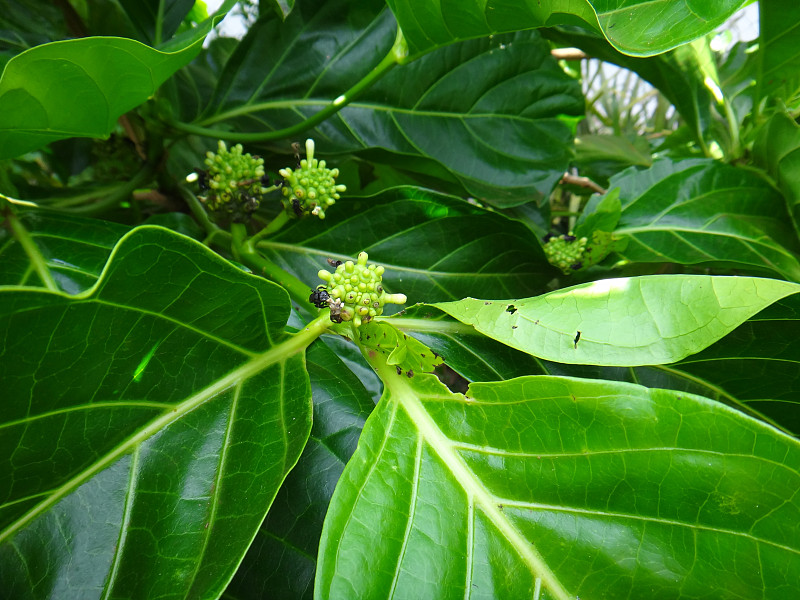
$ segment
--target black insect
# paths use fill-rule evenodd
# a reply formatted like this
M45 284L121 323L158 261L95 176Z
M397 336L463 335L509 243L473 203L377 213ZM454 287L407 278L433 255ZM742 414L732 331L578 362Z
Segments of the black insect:
M325 286L321 285L314 289L309 297L309 302L313 304L319 308L325 308L329 306L330 297Z
M517 308L512 304L511 304L506 307L506 312L513 314L517 311Z
M209 189L208 182L208 172L204 170L200 169L195 169L195 173L197 174L197 178L198 186L200 192L204 192Z
M566 235L562 235L562 239L567 242L573 242L577 239L576 236L572 235L564 234Z
M545 244L551 240L552 238L556 237L556 234L552 233L553 232L548 232L543 238L543 243L545 243Z
M396 369L397 375L401 375L402 374L402 370L400 366L396 366Z
M577 331L577 333L574 339L574 348L577 349L577 345L581 337L581 332L579 331Z
M582 261L578 261L570 265L570 268L573 270L580 270L583 266L583 265Z
M304 213L303 212L301 205L298 199L296 198L292 198L292 207L295 213L298 217L302 217Z
M413 370L409 369L406 374L408 378L413 378L414 374Z
M327 262L330 266L335 268L341 265L343 261L330 258L326 258Z
M269 186L270 182L270 178L268 174L264 174L260 179L260 181L261 185L265 186Z

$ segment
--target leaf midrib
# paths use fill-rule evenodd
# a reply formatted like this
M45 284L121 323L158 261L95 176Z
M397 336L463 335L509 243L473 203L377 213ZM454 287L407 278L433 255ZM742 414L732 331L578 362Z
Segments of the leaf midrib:
M493 497L485 488L454 449L454 444L443 433L424 408L414 389L406 380L392 379L391 393L418 429L421 437L441 459L465 492L468 501L478 505L489 520L517 551L519 556L529 567L536 579L540 578L551 592L556 600L569 600L573 597L566 590L533 544L525 539L498 507ZM469 563L472 563L471 548L467 548Z
M57 502L131 450L137 447L156 433L184 416L208 400L234 387L242 381L251 378L269 366L287 360L297 352L302 350L310 343L309 338L315 339L325 326L325 322L319 321L306 327L303 331L274 346L269 350L252 358L242 365L175 406L119 444L83 470L52 491L48 498L34 507L4 530L0 531L0 543L10 537Z

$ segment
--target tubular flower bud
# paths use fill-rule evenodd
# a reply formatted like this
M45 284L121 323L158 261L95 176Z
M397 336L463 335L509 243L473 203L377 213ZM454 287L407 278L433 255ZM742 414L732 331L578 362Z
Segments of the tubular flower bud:
M314 158L315 145L313 139L307 139L306 144L306 150L307 158L300 160L299 166L295 169L288 168L280 169L279 174L285 179L282 191L284 197L283 202L285 210L290 214L298 218L310 214L325 219L325 210L340 198L340 193L346 191L346 186L342 184L336 184L335 180L339 174L339 169L328 169L325 161Z
M327 284L325 289L330 299L328 303L331 308L331 320L335 322L350 321L357 327L383 313L385 304L403 304L408 300L404 294L388 294L382 283L383 266L367 265L368 256L366 252L361 252L357 258L357 262L347 261L338 265L333 273L323 269L318 272L318 276Z

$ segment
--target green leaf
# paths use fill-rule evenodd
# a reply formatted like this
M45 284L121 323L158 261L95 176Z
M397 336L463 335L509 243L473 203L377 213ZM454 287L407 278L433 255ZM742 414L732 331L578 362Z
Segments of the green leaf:
M771 95L792 106L796 106L799 100L800 86L800 30L797 25L800 21L800 5L790 0L766 0L759 3L759 68L756 77L756 98L760 100Z
M659 275L596 281L551 292L538 297L518 300L492 301L469 298L454 302L436 303L435 306L492 338L539 357L563 363L629 366L672 363L702 350L728 333L747 319L777 300L800 291L800 284L762 278L678 275Z
M0 369L5 398L0 437L0 585L11 597L213 597L221 592L236 568L283 479L300 454L310 430L310 393L302 350L313 338L306 332L287 337L282 331L290 310L287 293L278 286L246 274L192 240L157 227L139 227L122 238L94 287L76 296L28 288L0 288L0 329L4 351Z
M326 258L351 260L363 250L369 253L370 261L387 267L383 279L389 291L406 294L410 302L457 299L470 294L505 297L541 292L553 273L534 235L521 223L451 197L408 186L392 189L366 198L348 197L340 199L328 210L324 221L306 219L296 222L265 242L259 243L259 250L272 261L293 274L312 288L319 284L318 271L327 267Z
M796 434L800 434L800 348L800 296L790 296L772 305L751 318L717 343L694 355L663 369L668 372L707 389L704 394L729 404L754 410ZM640 376L640 383L651 386L650 378Z
M375 161L377 149L392 153L382 159L395 167L418 166L420 159L443 166L472 195L505 207L541 199L549 194L569 164L573 133L569 124L584 113L584 101L578 82L564 73L550 55L550 48L535 31L464 42L395 68L325 122L309 132L321 153L359 153ZM368 74L391 48L397 32L393 17L382 2L351 3L338 0L298 7L281 25L275 17L260 20L249 32L226 66L210 109L197 124L207 126L224 121L238 132L281 130L298 125L328 106ZM325 53L304 53L301 49L319 46L319 39L325 40Z
M215 21L224 13L219 12L204 23L174 39L160 51L130 39L110 37L92 37L54 42L32 48L16 56L7 63L0 79L0 159L14 157L39 148L51 142L71 137L106 137L114 128L119 117L152 97L160 85L176 71L190 62L201 50L203 40ZM219 11L226 10L235 0L227 0Z
M141 40L154 45L160 44L162 40L171 38L181 24L183 20L194 4L194 0L171 0L167 2L163 0L118 0L141 35Z
M800 248L783 200L757 172L705 160L673 162L663 159L646 171L627 170L611 180L611 186L620 188L622 211L616 234L629 238L629 244L621 254L632 262L673 262L687 265L720 264L724 267L770 272L791 280L800 280L800 263L797 258Z
M597 183L605 186L610 176L630 166L649 167L653 164L648 142L641 137L632 140L622 136L607 134L579 135L575 141L575 164L578 168L581 175L588 177Z
M355 450L364 422L374 407L370 394L355 374L324 343L316 342L307 350L307 363L314 401L314 417L310 438L300 458L281 488L268 514L224 596L242 600L269 597L312 599L317 550L326 512L336 484L347 462Z
M70 294L76 294L86 290L95 284L114 246L130 228L114 223L93 219L82 218L41 211L23 211L18 217L41 254L54 280L60 289ZM7 228L0 228L0 259L4 266L0 273L0 285L41 286L41 282L23 248Z
M363 325L358 329L359 343L363 352L376 352L384 355L387 364L396 368L398 376L405 375L412 378L415 373L432 372L436 366L443 362L440 356L433 352L421 342L401 332L392 324L385 321L374 321Z
M466 396L450 393L434 376L390 380L383 399L366 423L358 448L338 484L323 531L316 583L316 598L570 598L648 598L656 591L663 598L782 598L800 587L800 531L797 521L800 451L797 440L725 406L700 397L628 384L537 376L496 383L472 384Z
M757 163L762 165L772 176L783 193L791 215L796 231L800 232L800 128L787 113L777 113L759 129L753 149L753 156Z
M742 4L742 0L693 0L671 1L630 0L539 0L535 3L512 0L441 2L410 0L387 0L393 11L408 42L412 55L460 40L511 31L563 24L583 24L602 32L612 45L621 52L632 55L648 56L661 53L709 33L724 23Z

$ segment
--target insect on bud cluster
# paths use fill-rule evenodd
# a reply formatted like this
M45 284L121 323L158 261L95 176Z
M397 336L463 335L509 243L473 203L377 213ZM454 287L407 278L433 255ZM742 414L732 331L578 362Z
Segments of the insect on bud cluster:
M583 268L583 260L588 241L586 237L576 238L572 233L565 235L554 235L550 234L545 238L544 251L549 262L560 269L565 273L568 274Z
M207 196L201 198L211 211L227 211L238 221L244 220L259 207L261 197L267 190L261 186L266 178L262 159L243 152L242 144L237 144L229 150L224 142L219 140L217 153L208 151L205 161L208 170L204 178L203 184L208 190Z
M352 321L356 327L383 313L384 304L404 304L408 298L403 294L388 294L382 285L382 276L385 270L383 266L373 264L367 265L368 256L367 252L360 252L356 262L347 261L338 265L333 273L321 269L317 275L326 282L328 286L321 286L314 290L309 300L320 307L329 306L331 310L331 320L335 322Z
M339 169L328 169L325 161L314 158L315 145L313 139L308 139L305 146L307 158L300 160L296 169L286 168L279 170L279 174L284 178L284 185L282 189L285 210L291 214L299 218L309 214L316 216L321 219L325 218L325 210L335 202L346 189L346 185L334 183L339 174Z

